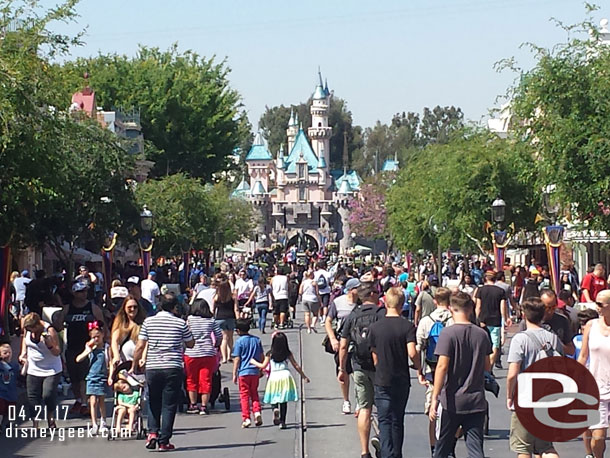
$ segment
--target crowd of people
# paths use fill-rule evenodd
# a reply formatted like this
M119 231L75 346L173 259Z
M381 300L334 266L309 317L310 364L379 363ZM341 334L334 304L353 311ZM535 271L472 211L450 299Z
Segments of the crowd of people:
M517 375L539 358L541 349L575 358L591 370L600 387L600 423L583 436L587 458L604 456L610 396L610 346L605 344L610 332L610 292L603 264L595 266L580 280L572 264L564 266L559 294L551 289L548 269L532 260L530 266L505 266L497 272L489 263L464 259L448 259L439 273L432 262L411 263L397 257L356 264L343 260L310 257L305 261L268 259L263 268L252 262L222 262L216 270L194 262L187 279L183 270L151 269L144 279L133 272L116 276L107 291L103 286L103 278L82 265L73 279L47 279L41 270L31 281L28 271L12 273L11 310L14 332L21 337L20 354L13 358L10 345L0 345L0 371L7 382L0 386L0 415L5 423L9 406L17 401L17 379L23 373L31 418L36 418L36 409L45 408L49 428L55 428L58 384L70 386L74 399L69 414L88 416L95 434L114 429L134 434L144 387L148 393L146 448L172 451L173 424L179 406L184 402L188 414L208 415L222 364L230 366L234 383L238 385L243 428L263 425L259 383L262 374L268 376L262 403L272 406L272 423L286 429L288 404L298 399L297 384L290 367L306 382L310 382L290 350L287 332L300 309L303 313L304 329L307 334L324 333L323 349L334 357L338 388L342 393L341 413L356 414L362 457L401 457L404 437L404 412L410 393L412 373L426 391L422 402L427 418L431 456L452 458L459 437L464 436L469 457L483 457L484 432L490 415L485 391L500 395L493 369L502 368L501 357L509 326L519 324L508 349L507 408L512 409ZM541 441L524 428L513 413L510 428L510 448L519 456L558 456L552 443ZM160 278L174 276L182 288L173 292ZM112 394L115 403L109 425L104 398ZM272 331L270 348L265 352L260 336ZM377 416L379 435L371 434L372 417ZM355 394L355 407L351 404L350 383Z

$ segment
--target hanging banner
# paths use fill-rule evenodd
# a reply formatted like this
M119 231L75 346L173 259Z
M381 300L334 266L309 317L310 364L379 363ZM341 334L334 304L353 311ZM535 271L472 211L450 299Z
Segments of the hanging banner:
M182 285L186 288L190 288L190 269L191 255L191 251L189 250L183 252L183 263L184 281L184 285Z
M11 251L9 246L0 247L0 329L0 343L9 342L10 338L9 333L9 299L10 289L9 284L11 260Z
M103 246L101 251L103 266L104 288L105 290L107 306L111 306L111 300L110 293L112 278L113 257L114 247L115 249L118 234L113 232L109 238L109 243L107 246Z
M546 226L543 230L544 238L547 251L548 262L553 290L558 294L560 290L560 253L564 232L564 227L560 225L554 225L552 226Z
M154 238L143 238L139 242L138 241L141 253L143 276L143 278L147 278L149 273L152 259L152 250L154 242Z

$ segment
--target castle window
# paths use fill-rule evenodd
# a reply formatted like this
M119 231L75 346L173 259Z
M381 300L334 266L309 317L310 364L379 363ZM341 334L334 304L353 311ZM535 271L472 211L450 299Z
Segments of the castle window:
M306 201L306 188L302 187L300 187L299 190L299 201Z
M305 176L305 164L298 164L298 177L299 179L303 179Z
M322 123L320 121L318 124L318 127L322 127Z

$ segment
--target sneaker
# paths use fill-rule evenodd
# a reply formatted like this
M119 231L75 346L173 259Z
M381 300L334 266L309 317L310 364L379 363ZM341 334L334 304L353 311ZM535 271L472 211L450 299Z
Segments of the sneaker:
M200 409L194 404L189 404L187 410L186 408L186 413L189 414L196 414L200 413Z
M342 413L347 415L351 413L351 405L350 401L344 401L342 407Z
M74 403L71 407L68 412L70 414L80 414L81 409L82 405L80 401L76 400Z
M279 409L275 408L273 410L273 423L276 427L277 426L280 424L280 413Z
M495 367L499 369L503 369L503 367L500 359L498 359L495 363Z
M175 450L175 446L173 444L169 443L165 444L159 444L159 452L162 452Z
M375 454L376 458L381 458L381 450L380 441L379 437L376 435L374 436L373 436L371 440L371 444L375 451Z
M250 419L248 418L242 422L242 428L248 428L250 427L252 423Z
M255 420L255 426L262 426L263 424L263 420L262 416L260 412L256 412L254 416Z
M312 333L312 329L310 327L308 330L307 328L307 333L310 334Z
M372 458L372 457L370 453L364 453L366 454L362 454L361 457L362 458Z
M99 432L103 434L107 432L108 430L108 428L105 422L102 422L100 423Z
M152 450L156 449L158 438L158 437L157 433L149 433L147 437L147 439L145 447L148 449Z
M202 415L207 415L209 414L208 410L206 406L201 406L200 411L199 409L199 414Z
M93 424L91 427L91 434L95 436L96 435L98 435L99 430L99 426L97 424Z
M279 426L280 431L281 430L283 430L287 429L287 427L285 423L281 423Z

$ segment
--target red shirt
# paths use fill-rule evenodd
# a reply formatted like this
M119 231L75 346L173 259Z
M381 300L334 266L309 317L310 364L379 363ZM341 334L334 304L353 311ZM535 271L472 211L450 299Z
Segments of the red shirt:
M588 273L590 274L586 274L581 283L581 288L588 291L591 301L595 301L598 293L603 290L607 288L607 284L604 279L596 276L592 273ZM581 302L586 302L584 294L581 294Z

